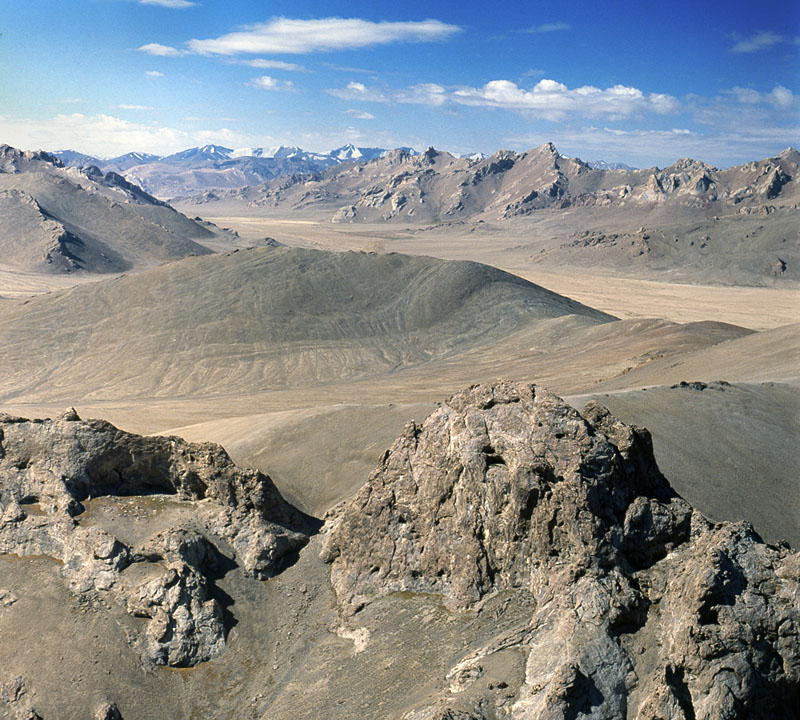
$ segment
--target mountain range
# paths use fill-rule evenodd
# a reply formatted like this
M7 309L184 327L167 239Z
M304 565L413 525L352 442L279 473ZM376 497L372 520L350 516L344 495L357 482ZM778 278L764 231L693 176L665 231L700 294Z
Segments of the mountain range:
M330 208L335 222L436 222L450 219L495 220L524 216L545 208L652 206L677 205L714 211L737 206L742 208L772 202L784 205L800 201L800 185L797 181L800 164L800 153L790 147L778 156L722 170L695 159L680 159L668 167L637 170L597 170L579 159L562 156L550 142L523 153L501 150L484 159L459 158L431 147L419 156L397 149L358 166L346 165L330 169L318 175L286 178L243 189L197 195L192 201L199 204L227 199L243 201L255 206L294 208Z
M139 152L130 152L117 157L103 158L71 150L58 150L51 153L68 166L83 167L94 166L106 172L111 171L119 173L154 195L164 198L198 192L211 188L228 188L260 183L276 177L298 173L314 173L331 166L347 162L361 162L381 156L387 151L381 148L361 147L347 144L325 153L311 152L292 146L231 148L213 144L209 144L162 156Z
M51 153L67 166L82 167L95 166L106 172L113 171L119 173L157 197L166 198L197 193L209 189L242 187L260 183L286 175L316 173L343 163L363 163L383 157L392 152L402 151L416 157L420 153L409 146L391 150L375 147L358 147L352 144L346 144L324 153L310 152L296 146L255 147L231 148L214 144L209 144L162 156L140 152L130 152L120 156L106 158L87 154L73 150L58 150ZM590 162L591 167L602 169L634 169L627 165L599 160ZM481 152L453 155L458 158L479 161L489 157Z

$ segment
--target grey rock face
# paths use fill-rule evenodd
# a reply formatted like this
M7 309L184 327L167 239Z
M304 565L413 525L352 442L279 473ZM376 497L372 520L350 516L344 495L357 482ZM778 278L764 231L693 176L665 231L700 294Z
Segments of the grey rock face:
M800 555L765 545L747 523L711 524L674 493L655 465L648 431L624 425L595 403L580 414L551 393L534 386L501 382L457 392L421 425L409 424L356 497L330 514L322 557L331 564L331 580L344 614L351 615L375 597L397 591L439 593L453 610L471 609L487 593L520 587L530 592L536 603L535 613L515 644L528 653L525 681L509 713L512 718L691 718L792 717L800 703ZM470 669L470 660L458 665L459 673Z
M141 646L144 657L152 663L186 667L218 656L225 650L225 629L221 607L212 596L213 570L226 551L247 575L264 578L278 571L283 558L308 542L306 519L281 497L268 475L236 467L220 447L210 444L189 444L177 438L148 438L121 431L103 421L81 421L73 409L54 420L27 420L0 414L0 554L47 555L62 561L64 577L75 594L109 593L133 615L150 619ZM84 518L87 503L104 496L175 498L191 509L192 527L177 526L158 531L140 543L128 543ZM140 573L123 572L133 565L139 565Z

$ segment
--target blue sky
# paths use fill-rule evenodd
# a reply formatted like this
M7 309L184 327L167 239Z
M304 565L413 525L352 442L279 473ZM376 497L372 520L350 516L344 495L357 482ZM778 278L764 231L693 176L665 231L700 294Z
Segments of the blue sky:
M723 166L771 155L800 142L800 5L794 0L758 4L751 1L561 2L360 2L238 0L3 0L0 16L0 141L29 149L74 149L107 156L138 149L162 154L200 144L215 143L235 147L289 144L320 152L350 142L364 146L433 146L458 152L530 148L551 140L565 154L591 159L617 160L640 166L667 164L686 155Z

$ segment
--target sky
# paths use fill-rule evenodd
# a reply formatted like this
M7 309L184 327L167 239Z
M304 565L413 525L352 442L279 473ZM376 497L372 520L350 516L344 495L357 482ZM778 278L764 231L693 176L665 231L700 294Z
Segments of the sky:
M462 153L528 149L552 141L561 153L589 160L617 161L640 167L668 165L679 157L691 157L723 167L777 154L788 146L800 146L800 4L795 0L624 1L494 2L427 0L384 1L274 0L1 0L0 19L0 142L27 149L72 149L106 158L134 150L163 154L199 145L218 144L231 148L290 145L321 152L349 143L369 147L431 147Z

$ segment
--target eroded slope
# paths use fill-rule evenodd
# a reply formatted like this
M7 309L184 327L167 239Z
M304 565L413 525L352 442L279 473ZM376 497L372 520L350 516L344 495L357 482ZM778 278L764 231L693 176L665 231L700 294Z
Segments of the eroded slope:
M0 321L0 337L6 359L0 374L3 395L48 398L122 398L149 395L173 396L267 390L373 375L417 364L495 341L532 322L570 316L591 325L607 322L611 317L489 266L391 254L335 253L285 248L266 248L184 260L138 274L37 298L9 310Z

